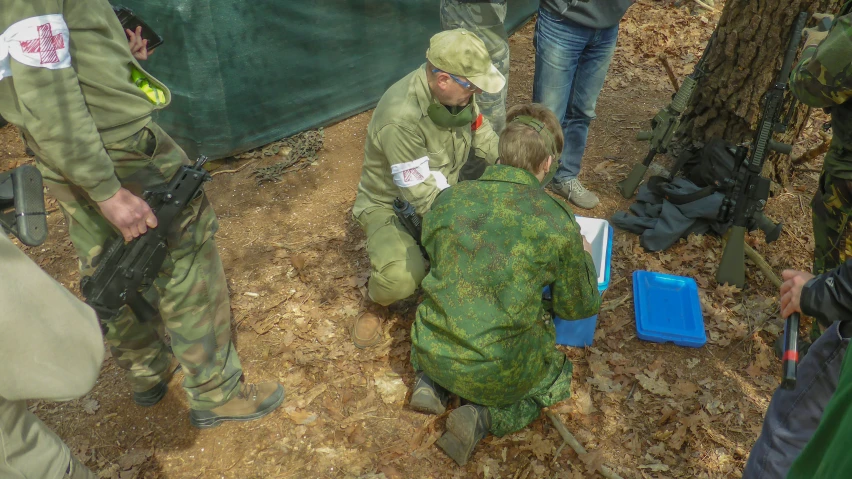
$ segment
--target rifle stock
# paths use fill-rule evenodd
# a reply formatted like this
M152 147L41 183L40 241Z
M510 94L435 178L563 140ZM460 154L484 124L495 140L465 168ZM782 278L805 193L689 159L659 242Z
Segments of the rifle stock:
M39 246L46 240L47 234L46 216L43 192L43 180L41 174L37 168L31 165L23 165L8 172L0 174L0 233L5 228L18 238L24 244L30 246Z

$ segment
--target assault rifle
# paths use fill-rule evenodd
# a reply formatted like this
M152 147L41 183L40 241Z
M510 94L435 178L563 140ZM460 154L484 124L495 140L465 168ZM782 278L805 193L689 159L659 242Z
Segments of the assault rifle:
M703 65L715 38L715 30L702 55L691 74L684 78L670 104L660 110L651 122L652 131L639 131L635 139L642 141L649 140L650 148L644 160L640 163L635 165L627 177L618 183L619 190L624 198L631 198L635 193L654 157L658 154L663 154L667 152L673 136L680 124L681 116L690 102L697 85L698 80L704 75Z
M5 229L20 239L23 244L30 246L39 246L45 241L47 234L47 229L43 190L43 179L37 168L31 165L24 165L10 171L0 174L0 234Z
M726 222L729 217L733 218L722 258L715 278L719 284L727 283L742 288L745 283L744 244L747 228L762 211L769 194L770 180L760 176L766 157L770 150L789 155L793 146L777 142L772 139L773 132L785 132L788 123L782 120L784 97L789 77L802 35L802 30L809 14L801 11L793 25L791 36L779 74L774 84L766 94L763 100L763 108L754 139L748 150L747 155L740 164L734 179L734 184L723 203L720 213L720 219Z
M106 241L98 266L94 274L81 280L81 289L86 301L96 312L102 321L112 320L124 305L129 306L140 322L148 321L158 314L157 309L142 297L144 292L148 290L157 276L167 255L166 238L173 224L187 204L200 193L203 183L212 179L203 166L208 159L202 155L193 166L182 165L164 190L146 191L143 196L157 217L158 226L127 243L121 235Z

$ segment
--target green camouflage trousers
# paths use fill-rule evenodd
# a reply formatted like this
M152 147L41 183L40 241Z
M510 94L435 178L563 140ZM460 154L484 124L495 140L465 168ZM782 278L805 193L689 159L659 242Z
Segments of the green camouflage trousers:
M819 180L819 185L811 203L812 209L812 218L815 244L813 266L813 274L817 275L833 269L842 264L848 259L852 259L852 230L848 224L849 219L852 214L852 181L835 177L830 173L823 170ZM822 334L822 330L830 324L822 324L818 321L813 321L810 333L810 340L814 341ZM830 150L825 161L829 161L828 155L836 154Z
M522 429L534 421L539 417L543 407L548 407L569 398L571 393L570 387L572 378L573 366L564 354L554 348L550 358L548 373L540 383L532 389L527 397L511 405L500 407L488 407L492 420L491 433L499 437Z
M852 230L848 224L852 210L852 181L835 177L829 172L823 171L819 180L819 186L812 200L812 216L815 244L813 268L813 274L817 275L833 269L842 264L848 259L852 258Z
M571 394L571 383L573 368L572 364L563 353L554 348L547 358L545 367L547 371L540 382L536 385L521 399L514 403L502 406L487 406L492 422L490 433L499 437L523 429L538 418L543 407L548 407L569 398ZM415 371L422 371L433 380L436 375L420 367L414 352L411 357L411 364ZM493 398L506 397L502 389L493 391ZM459 375L457 381L475 381L476 379ZM505 389L512 389L511 385L506 385Z
M506 100L509 74L510 52L508 42L508 35L504 25L507 8L507 1L496 3L481 2L473 3L463 3L456 0L441 0L440 11L441 24L444 30L463 28L473 32L483 41L491 57L492 62L506 78L506 85L500 93L494 94L483 93L477 96L477 104L480 108L482 113L490 122L495 132L499 134L505 126L506 108Z
M147 298L159 300L160 322L139 323L128 307L123 308L116 319L107 323L105 336L117 364L125 370L133 391L140 392L150 389L168 375L171 354L163 340L162 329L170 335L172 352L181 364L185 375L183 386L188 395L191 409L211 409L225 403L238 388L242 368L230 336L230 302L223 268L213 236L219 225L206 196L202 194L190 203L175 223L167 238L169 254ZM186 154L159 126L152 122L138 133L122 141L105 145L122 186L135 194L165 186L182 164L190 164ZM69 235L78 256L81 276L91 275L97 267L103 244L118 232L101 216L96 206L80 188L54 179L56 174L39 165L45 175L45 183L52 195L58 200L68 225Z

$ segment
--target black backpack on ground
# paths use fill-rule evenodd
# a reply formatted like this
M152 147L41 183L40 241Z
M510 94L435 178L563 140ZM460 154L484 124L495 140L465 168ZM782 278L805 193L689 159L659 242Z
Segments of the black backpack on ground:
M709 141L701 148L684 150L675 163L669 177L655 176L649 178L648 183L649 189L674 204L686 204L704 198L716 192L726 194L733 187L735 174L740 165L743 157L738 150L737 146L722 139L714 138ZM681 171L682 176L702 189L694 193L683 195L673 195L662 191L660 187L662 183L669 183Z

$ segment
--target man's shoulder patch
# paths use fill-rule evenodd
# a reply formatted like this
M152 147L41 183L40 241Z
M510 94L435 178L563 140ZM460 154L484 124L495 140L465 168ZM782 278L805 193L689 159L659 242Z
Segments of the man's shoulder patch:
M49 14L24 19L10 26L0 37L0 72L2 72L3 56L4 51L9 56L4 60L8 63L9 57L23 64L34 67L52 69L66 68L71 66L71 59L69 45L69 30L61 14Z

